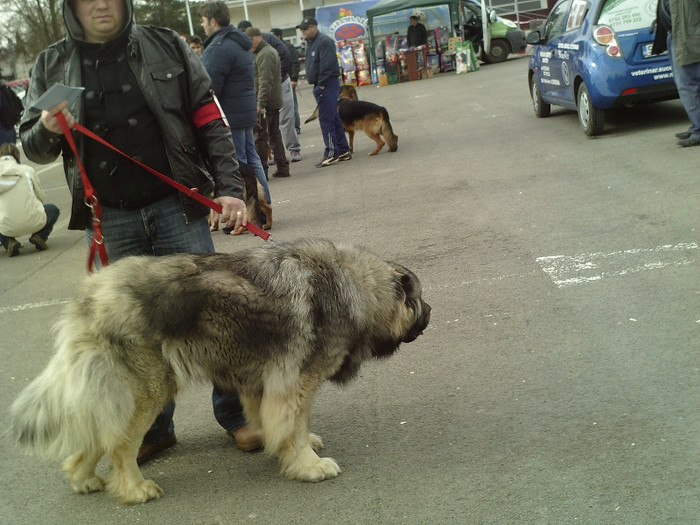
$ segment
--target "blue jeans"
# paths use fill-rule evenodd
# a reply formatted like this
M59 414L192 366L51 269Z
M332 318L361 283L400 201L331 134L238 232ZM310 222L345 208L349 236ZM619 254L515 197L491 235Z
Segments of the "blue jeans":
M670 32L667 38L668 49L671 59L675 82L678 90L679 96L690 121L690 125L689 130L691 134L691 138L700 143L700 62L684 66L677 65L675 60L672 36Z
M267 180L262 163L255 146L255 140L252 126L247 128L231 128L231 132L238 161L249 165L253 170L257 179L265 190L265 199L268 204L271 204L271 197Z
M151 205L135 210L126 210L103 207L102 227L106 248L110 261L114 262L126 256L141 255L152 255L157 256L178 253L214 253L214 247L206 216L187 224L185 220L184 211L178 194L174 194ZM213 394L215 417L226 430L233 430L246 424L239 401L236 393L222 394L215 390ZM170 402L163 410L145 436L143 442L147 444L156 444L174 434L173 415L176 403ZM92 236L92 226L85 231L90 244Z
M293 90L294 112L294 126L298 134L301 130L301 125L299 112L298 105L298 101L297 97L296 86L291 89Z
M328 82L324 90L318 86L314 86L313 93L318 105L319 113L318 111L319 122L325 146L324 153L324 157L332 157L337 156L349 151L349 147L345 135L341 120L338 114L337 107L338 98L340 91L340 85L338 77L333 77Z
M47 219L45 226L35 233L41 237L45 241L47 240L60 214L58 207L51 203L47 204L43 204ZM5 248L7 248L7 243L8 237L7 237L0 233L0 243Z

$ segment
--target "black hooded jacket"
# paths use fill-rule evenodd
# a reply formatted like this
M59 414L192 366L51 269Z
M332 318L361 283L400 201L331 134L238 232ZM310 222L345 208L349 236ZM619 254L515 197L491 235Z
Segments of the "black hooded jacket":
M159 133L164 147L170 176L187 187L196 188L204 195L242 197L243 189L230 132L220 118L198 128L193 123L193 114L198 108L213 102L213 85L205 69L184 40L171 30L137 25L132 22L133 9L132 0L124 0L126 25L117 39L124 39L126 60L153 117L153 133ZM83 201L84 192L77 162L65 139L47 130L40 120L41 112L31 106L54 83L76 86L83 86L81 69L83 30L68 4L70 0L64 0L63 10L68 36L40 53L35 63L27 96L27 105L20 126L20 134L27 158L38 163L50 163L62 154L67 182L73 198L69 229L85 229L90 221L90 213ZM180 194L187 221L192 221L207 215L208 207ZM85 101L81 99L71 111L78 123L86 124ZM83 159L86 138L74 131L79 154Z

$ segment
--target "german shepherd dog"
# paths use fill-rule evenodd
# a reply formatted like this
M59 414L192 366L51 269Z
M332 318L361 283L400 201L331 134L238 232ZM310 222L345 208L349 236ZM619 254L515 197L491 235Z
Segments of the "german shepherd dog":
M361 130L376 143L376 148L369 155L377 155L386 143L390 152L398 151L398 137L393 131L386 108L370 102L359 100L355 88L350 85L342 85L340 91L338 105L338 112L345 131L348 135L348 140L350 152L354 152L354 137L355 131ZM306 123L318 117L318 107L314 112L305 122Z
M255 174L248 164L239 162L240 171L244 184L244 200L246 204L248 221L257 226L265 230L271 230L273 221L272 218L272 207L266 202L264 189L261 184L257 181ZM212 220L212 215L210 212L209 221L210 231L215 231L219 230L219 223ZM237 230L230 231L232 235L238 235L247 232L246 228L241 227Z

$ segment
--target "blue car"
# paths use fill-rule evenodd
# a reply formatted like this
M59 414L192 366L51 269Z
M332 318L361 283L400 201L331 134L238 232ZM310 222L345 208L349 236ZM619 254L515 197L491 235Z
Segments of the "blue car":
M652 55L651 50L654 39L657 0L560 0L553 8L541 30L531 32L527 38L527 43L535 45L529 65L528 79L535 115L540 118L550 116L551 104L577 110L581 126L586 135L593 136L601 134L605 123L605 109L641 102L650 102L677 98L669 55Z

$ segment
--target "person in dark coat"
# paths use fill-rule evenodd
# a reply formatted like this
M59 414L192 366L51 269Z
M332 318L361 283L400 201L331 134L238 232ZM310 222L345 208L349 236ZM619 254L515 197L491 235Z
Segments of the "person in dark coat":
M230 15L226 4L221 1L208 1L201 5L199 12L202 27L207 35L202 56L202 62L214 84L214 91L228 120L236 151L237 160L250 166L264 189L266 202L271 203L269 187L261 159L255 147L254 128L257 121L257 105L254 82L255 78L255 69L253 60L252 41L244 32L230 25Z
M424 25L419 20L418 16L414 15L411 15L409 20L410 24L407 30L407 43L410 48L414 48L423 45L427 45L427 31Z
M317 19L310 17L305 17L297 27L308 42L306 50L305 64L307 81L313 86L313 93L318 105L318 116L325 146L323 155L316 167L326 167L341 161L351 160L351 155L340 117L337 110L337 104L340 91L340 70L336 53L336 45L330 37L319 32Z
M66 36L40 53L33 67L25 111L20 124L20 134L25 155L34 163L49 164L61 154L72 201L69 229L83 229L90 241L95 232L90 210L87 205L77 160L84 165L101 204L103 240L110 261L133 255L159 256L174 253L214 253L214 246L208 224L209 208L99 143L74 133L79 159L75 158L56 117L61 112L71 128L76 121L99 135L114 146L189 188L198 188L203 195L213 194L215 201L222 205L221 220L230 227L238 228L248 221L242 182L231 136L212 96L212 83L200 60L178 34L169 29L139 25L133 22L133 0L106 0L98 2L63 0L63 16L67 32ZM169 402L145 436L136 459L141 464L176 443L173 420L174 402ZM69 109L65 100L48 110L39 110L33 105L52 85L59 82L68 86L83 86L85 90L80 100ZM215 412L224 408L238 413L239 428L248 429L237 395L231 392L219 405L214 404ZM247 436L244 443L237 441L239 446L261 448L262 436Z

